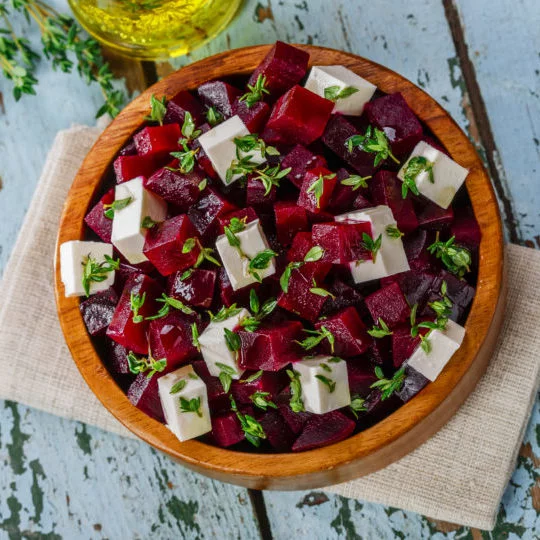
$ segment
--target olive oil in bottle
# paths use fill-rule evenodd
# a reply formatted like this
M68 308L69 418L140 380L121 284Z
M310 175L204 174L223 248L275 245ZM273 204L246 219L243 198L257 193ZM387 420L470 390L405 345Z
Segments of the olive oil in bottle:
M142 59L157 59L183 55L216 36L232 19L242 0L69 0L73 12L84 28L97 39L109 47L125 55Z

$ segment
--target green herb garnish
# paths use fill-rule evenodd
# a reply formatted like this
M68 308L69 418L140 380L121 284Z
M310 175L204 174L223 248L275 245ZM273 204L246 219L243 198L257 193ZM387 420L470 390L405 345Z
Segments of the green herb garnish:
M169 167L165 167L169 170L175 172L179 172L185 174L192 172L195 166L196 162L196 156L199 151L199 148L192 150L188 147L188 143L185 139L181 139L179 142L183 149L183 151L179 151L171 152L170 155L175 158L179 160L179 168Z
M271 192L273 186L280 187L280 180L291 172L291 168L281 169L279 165L277 165L273 167L267 166L262 169L256 169L253 173L252 180L258 180L262 183L265 188L264 197L268 196Z
M167 296L165 293L162 293L162 297L156 300L156 301L164 304L160 309L157 314L146 318L146 320L154 320L165 317L169 314L171 308L177 309L183 313L188 315L192 315L196 312L188 306L183 303L175 298Z
M114 214L116 210L120 210L128 206L133 200L131 196L128 197L123 199L119 199L110 204L104 204L103 207L104 212L104 216L109 219L114 219Z
M141 226L141 228L146 229L150 229L154 227L160 223L156 221L155 221L149 216L145 216L142 221Z
M261 320L272 312L277 307L277 299L273 298L268 298L260 307L260 302L255 289L250 289L250 306L251 312L255 315L243 318L240 322L240 324L246 331L253 332L260 326Z
M350 409L354 416L358 419L358 413L361 412L365 412L367 411L367 407L365 403L366 400L358 395L354 395L351 399Z
M206 118L211 127L215 127L215 126L223 121L223 115L214 107L209 107L206 112Z
M183 413L196 413L201 419L203 415L200 409L201 405L201 398L199 397L188 400L184 397L180 397L180 411Z
M119 268L120 260L118 259L114 259L107 255L104 255L104 261L98 263L96 259L88 255L82 263L83 267L82 284L87 298L90 294L91 282L97 283L105 281L107 278L107 274Z
M345 143L349 152L352 153L355 148L359 148L366 152L375 154L374 165L376 167L383 161L390 158L396 163L399 164L399 160L392 154L388 139L383 131L369 125L364 135L352 135Z
M164 117L167 111L167 101L164 95L161 100L157 98L153 93L150 100L151 107L151 111L150 115L145 117L145 120L159 123L159 125L163 125Z
M277 254L276 252L270 249L266 249L256 254L250 261L247 268L247 272L253 276L258 282L262 282L262 278L257 271L260 270L264 270L269 267L272 260Z
M316 207L320 209L320 200L324 192L324 181L329 180L335 178L336 174L332 173L333 174L324 175L320 174L318 178L307 188L307 193L313 193L316 200Z
M291 381L290 384L291 394L290 403L290 407L293 412L297 413L305 411L304 404L302 398L302 389L300 379L300 374L293 369L285 370Z
M361 244L365 249L371 253L373 263L375 263L377 254L381 247L382 243L382 235L381 233L375 240L368 234L364 232L362 235L363 240Z
M470 271L470 266L472 262L471 254L469 250L455 244L455 237L453 236L445 242L439 240L439 232L437 232L435 242L428 247L428 251L439 259L441 259L443 263L450 272L461 278L468 272Z
M253 446L259 447L262 439L266 439L266 434L261 424L254 418L250 415L240 413L232 396L230 396L231 408L236 414L246 438Z
M419 191L416 182L417 177L424 171L428 174L430 182L435 183L433 169L434 163L421 156L413 156L406 165L403 175L402 192L402 197L406 198L409 190L415 195L419 195Z
M386 378L381 368L377 366L374 371L378 380L371 385L370 388L376 388L380 390L381 394L381 400L387 400L394 392L399 391L402 386L405 379L405 366L401 367L398 371L395 372L391 379Z
M306 254L304 258L303 262L290 262L286 267L280 279L280 285L283 292L288 293L288 286L293 270L298 269L306 262L315 262L321 259L324 255L324 249L318 245L311 248Z
M266 88L266 77L261 74L259 74L257 79L255 85L246 85L249 91L240 97L238 101L245 101L247 107L250 108L255 104L263 99L264 95L270 93Z
M227 328L224 328L224 334L227 347L231 352L237 352L241 347L241 340L239 335L232 331Z
M329 100L335 102L340 99L344 99L354 94L359 91L358 88L353 87L349 86L343 87L343 88L337 85L333 86L329 86L324 89L324 97Z
M212 321L217 322L221 322L230 318L238 314L242 311L242 307L237 307L236 303L232 303L229 307L224 306L214 315L210 312L208 312Z
M333 393L335 390L336 386L336 382L329 378L321 374L319 374L315 375L315 379L316 378L328 387L329 393Z
M378 326L376 325L370 330L368 330L368 334L375 338L382 338L389 335L392 335L393 333L388 327L382 318L378 318Z
M303 329L305 330L303 331L310 335L304 341L298 342L304 350L310 350L314 348L320 344L323 340L327 339L330 346L331 353L334 353L335 337L325 326L320 326L322 327L318 330Z
M391 238L400 238L405 235L404 234L404 233L399 230L397 226L389 225L388 225L385 230L387 236Z
M270 407L271 408L277 409L277 405L269 399L270 393L266 392L257 391L250 396L250 400L254 403L255 406L265 411Z
M134 323L141 323L144 319L143 315L139 315L139 311L145 303L146 297L146 292L143 293L142 296L137 293L131 292L130 297L130 304L131 310L133 314L132 318Z
M220 381L225 392L228 393L234 376L237 372L234 368L228 365L216 361L216 367L220 368L220 372L218 377Z
M347 178L342 180L341 183L343 185L352 187L352 190L355 191L360 188L368 188L367 180L372 178L372 176L367 176L363 177L358 175L351 175Z
M178 393L186 387L187 382L185 379L181 379L175 383L171 388L169 394L174 394Z
M192 344L200 353L199 333L198 328L196 323L195 322L191 324Z
M147 372L147 378L151 378L156 372L163 372L167 365L167 359L165 358L157 360L150 356L146 357L138 357L131 351L127 354L128 365L130 372L136 375L138 374Z
M264 373L263 370L259 370L247 378L239 381L241 382L239 383L250 383L255 381L259 379L263 374Z

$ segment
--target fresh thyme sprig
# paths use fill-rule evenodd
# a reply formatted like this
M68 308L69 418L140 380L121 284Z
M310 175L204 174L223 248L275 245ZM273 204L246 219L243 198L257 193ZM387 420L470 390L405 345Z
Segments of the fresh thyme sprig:
M230 318L238 314L242 311L242 307L237 307L236 302L227 307L223 306L214 316L209 310L210 319L215 322L221 322Z
M272 395L268 392L256 391L252 395L248 396L255 406L266 412L269 407L272 408L277 409L277 405L268 397Z
M114 219L114 214L116 210L120 210L128 206L132 202L133 198L130 196L123 199L119 199L114 201L110 204L103 204L104 216L108 219Z
M378 128L374 128L370 125L366 130L365 135L353 135L344 143L351 154L356 147L366 152L375 154L374 165L376 167L382 162L389 158L393 160L395 163L399 164L399 160L392 153L388 139L384 132Z
M180 311L185 314L189 315L193 315L195 311L178 300L163 293L161 298L160 298L155 301L159 302L164 304L160 309L157 314L149 317L146 317L145 320L155 320L164 317L169 314L171 307Z
M98 263L96 259L88 255L83 262L83 269L82 282L83 288L87 297L90 295L91 282L97 283L105 281L107 278L107 274L119 268L120 260L111 258L107 255L104 255L104 261Z
M280 187L280 180L291 172L291 168L281 169L279 165L273 166L273 167L267 166L262 169L256 169L253 173L253 180L258 180L262 183L265 188L265 192L264 195L265 197L269 195L271 191L273 186Z
M147 378L151 378L155 373L164 371L167 365L167 359L164 358L157 360L150 356L146 357L138 357L131 351L127 354L128 366L130 372L136 375L140 373L147 373Z
M199 397L193 398L189 400L181 396L179 402L180 406L180 411L183 413L193 413L197 414L197 416L202 418L203 415L200 409L201 407L201 398Z
M303 261L291 262L287 265L280 279L280 286L284 293L288 293L288 286L293 270L298 269L306 262L315 262L321 259L324 255L324 249L320 246L317 245L310 249L306 254Z
M405 366L401 367L390 379L386 378L382 370L379 366L376 366L374 371L378 380L373 383L370 387L379 389L381 393L381 400L385 400L392 396L393 392L399 391L402 386L405 379Z
M344 99L358 92L359 90L358 88L350 86L342 87L336 85L324 88L324 97L329 100L335 102L340 99Z
M287 369L286 372L289 377L291 381L290 384L291 396L289 405L293 412L297 413L305 411L305 407L302 398L302 388L300 380L300 374L293 369Z
M373 326L372 329L368 330L368 334L375 338L379 339L389 335L392 335L393 333L389 328L382 318L378 318L378 326L376 325Z
M309 288L309 292L318 296L325 297L330 297L335 300L335 296L332 293L325 289L317 285L317 284L314 278L313 277L312 282L313 287Z
M403 176L402 193L402 197L406 199L409 189L414 195L419 195L419 191L416 182L417 177L424 171L428 174L429 179L431 183L435 182L433 170L434 163L428 160L423 156L415 156L410 159L405 168Z
M347 178L341 180L341 184L343 185L352 187L352 190L355 191L360 188L367 188L368 186L367 180L371 179L373 176L367 176L363 177L358 175L351 175Z
M330 349L332 354L334 353L335 339L334 335L323 325L319 330L315 330L305 329L303 330L310 336L300 342L298 342L302 348L306 350L310 350L314 348L319 345L322 341L326 339L330 345Z
M226 364L220 362L216 362L215 366L216 365L220 370L218 377L220 381L225 392L228 393L230 389L232 382L232 377L236 374L236 370L232 367Z
M435 255L439 259L441 259L443 263L450 272L461 278L469 271L472 260L470 251L464 247L455 244L455 237L453 236L445 242L439 240L439 232L437 232L435 242L427 248L430 253Z
M388 225L385 229L386 234L388 237L397 239L402 237L403 235L404 237L404 233L400 231L398 227L395 225Z
M146 291L141 295L137 293L131 292L130 297L130 307L133 315L132 316L133 322L137 324L144 321L144 316L140 315L139 311L143 306L146 300Z
M372 257L373 263L375 263L377 254L381 247L382 243L382 234L380 234L375 240L369 235L367 233L363 233L362 238L363 238L362 245L366 250L370 252Z
M335 390L336 386L336 382L333 380L321 374L316 374L315 377L317 379L329 388L328 389L329 393L333 393Z
M167 109L167 102L165 96L162 97L160 101L153 93L150 100L151 110L150 115L145 117L145 120L152 122L156 122L163 126L163 122Z
M235 412L247 440L254 446L259 447L262 439L266 439L266 434L261 424L254 418L251 415L240 413L238 409L235 401L231 395L230 397L231 405L231 409Z
M324 181L329 180L335 178L336 174L332 173L333 174L324 175L320 174L318 178L309 186L306 192L309 193L313 193L316 200L316 207L320 209L320 200L324 192Z
M270 314L277 306L277 298L269 298L261 305L255 289L250 289L250 308L253 315L248 317L243 318L240 322L240 326L249 332L254 332L260 326L262 319Z
M214 127L218 124L223 121L223 116L216 108L211 106L207 109L206 113L206 117L207 121L210 125L210 126Z
M365 399L358 395L353 395L351 398L350 410L357 420L358 418L358 412L367 412L367 407L365 403Z
M255 85L247 85L248 91L243 95L239 99L239 101L244 101L249 109L258 102L262 100L265 94L271 94L266 88L266 77L261 74L259 74L257 79Z

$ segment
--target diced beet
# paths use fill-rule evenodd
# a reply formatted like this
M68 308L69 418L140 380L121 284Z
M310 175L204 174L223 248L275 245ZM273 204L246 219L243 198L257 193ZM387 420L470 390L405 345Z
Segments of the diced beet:
M192 366L197 375L202 379L205 384L210 407L212 414L219 410L230 408L230 401L228 395L225 391L221 382L218 377L211 376L205 361L203 360L197 360L192 363Z
M242 330L238 332L241 342L241 347L239 357L239 365L244 369L272 371L278 371L291 362L297 360L301 357L301 352L295 342L300 336L302 329L302 324L297 321L290 321L280 324L275 324L271 326L262 326L252 332Z
M106 348L107 352L105 361L108 368L112 373L125 375L131 373L129 367L128 359L127 358L128 352L126 348L112 340L108 340Z
M371 344L371 339L367 333L366 325L363 323L354 307L348 307L342 311L323 320L316 323L315 328L319 330L323 326L335 337L334 350L332 351L328 340L323 340L323 349L328 354L334 354L339 357L351 357L363 354Z
M454 236L456 244L466 247L471 250L472 249L478 248L481 240L481 231L474 215L467 215L461 212L456 217L456 219L452 222L450 232L451 236Z
M396 391L396 396L404 402L404 403L408 401L413 397L429 383L429 380L408 365L405 370L406 377L400 390Z
M165 200L175 205L178 211L187 212L192 205L198 200L201 195L200 184L205 178L204 172L197 166L189 173L182 173L176 170L170 170L178 167L178 163L176 160L165 167L160 169L151 176L143 181L144 187L155 193Z
M132 265L128 263L124 262L120 262L119 268L115 273L115 278L114 287L117 293L121 294L127 281L131 278L138 275L142 275L146 273L143 268L139 265Z
M406 236L403 240L404 247L410 267L418 271L421 270L427 270L431 268L433 259L427 249L432 242L430 235L425 229L418 229L413 233Z
M351 396L356 395L362 397L366 397L371 391L371 386L377 379L372 365L368 363L362 364L359 362L349 361L347 364L347 369L350 392Z
M359 314L363 316L367 314L367 310L365 306L364 299L360 293L340 279L334 279L327 288L334 298L330 297L324 305L322 311L322 315L328 316L348 307L355 307L359 313Z
M353 208L353 204L358 195L366 196L369 192L369 188L359 188L355 190L350 186L342 184L342 181L350 177L351 173L344 168L340 168L336 174L337 182L328 208L331 212L336 214L343 213Z
M137 149L138 155L143 156L149 155L160 156L166 155L173 151L177 150L179 147L178 141L182 135L179 124L167 124L160 126L149 126L144 128L133 136L134 141Z
M155 315L161 306L155 300L161 296L162 291L160 285L153 279L143 274L133 277L129 279L125 286L107 331L107 336L128 349L138 354L147 354L148 350L147 331L149 322L145 320L139 323L133 322L133 313L131 307L131 295L138 295L141 299L145 294L145 300L142 306L139 310L139 316L146 317Z
M373 207L373 203L361 193L359 193L354 200L352 205L353 209L358 210L360 210Z
M220 267L218 275L218 289L220 293L220 298L223 305L229 306L236 302L239 305L249 305L249 295L251 288L257 289L259 285L256 283L249 287L244 287L236 291L233 290L229 279L227 273L223 267Z
M355 422L337 410L328 413L316 416L308 420L301 435L297 439L292 447L293 452L305 451L339 442L351 435L355 428Z
M278 298L278 305L283 308L304 318L312 322L316 320L327 298L313 293L309 290L315 287L314 280L318 287L324 287L322 281L329 270L329 265L325 263L305 263L300 269L292 270L287 293L282 292Z
M205 119L204 109L202 105L190 92L183 90L174 96L167 104L167 111L164 118L164 124L176 123L182 125L184 121L186 112L190 113L196 126L203 123Z
M367 234L371 237L372 231L371 224L367 222L353 222L349 223L341 222L332 222L313 225L312 230L312 236L314 244L321 246L324 250L324 255L322 260L336 264L340 264L352 262L359 260L371 260L371 255L363 245L363 234Z
M238 115L251 133L259 133L263 128L270 114L270 107L267 103L260 101L254 104L250 107L248 107L245 101L240 101L238 98L233 105L233 110L234 114Z
M260 420L260 423L266 435L266 437L273 449L283 452L290 450L295 439L295 435L280 413L275 410L270 409L264 414Z
M225 118L229 118L235 114L235 102L241 96L241 91L237 88L223 81L216 80L202 84L197 90L200 97L205 105L215 107Z
M404 233L409 233L418 227L418 220L415 213L411 199L402 197L402 183L397 177L395 173L390 171L381 170L370 180L370 185L373 202L377 205L386 205L390 208L400 230Z
M234 211L225 215L220 216L218 219L219 230L219 234L224 234L224 227L230 224L231 218L236 218L240 220L245 220L245 223L249 223L256 220L259 216L253 208L249 207L246 207L239 210Z
M347 140L354 135L359 135L357 128L341 115L336 114L331 117L327 125L322 138L323 143L339 157L351 166L356 172L362 176L372 175L374 170L374 154L364 151L359 147L355 147L351 153L347 147Z
M103 242L107 243L111 243L112 225L112 219L107 218L104 213L105 211L104 205L108 205L113 203L115 199L115 191L112 187L86 215L84 220L87 226L98 235Z
M190 267L196 262L200 252L200 244L196 242L198 239L197 232L186 214L181 214L165 221L149 229L146 238L143 252L161 274L167 276L178 271L184 270ZM194 244L188 252L183 253L183 247L188 239L193 239Z
M439 283L437 276L429 271L417 270L410 270L381 280L381 286L385 286L395 282L399 287L405 296L410 307L418 303L419 312L421 312L429 295L436 284Z
M272 144L293 144L297 143L307 145L313 142L321 136L331 115L334 106L333 102L319 96L300 86L295 86L278 100L274 106L262 135L263 139Z
M160 161L156 156L152 155L139 156L137 155L129 155L125 156L119 156L114 162L114 169L117 183L122 183L133 179L140 176L147 177L151 176L160 166Z
M411 337L411 329L409 325L401 325L393 329L392 339L392 343L393 365L396 369L400 368L403 363L410 358L413 353L420 343L420 337Z
M375 99L365 105L365 113L370 123L384 131L390 143L393 154L399 157L410 153L422 137L422 126L416 116L407 104L401 93L395 93Z
M451 223L454 217L454 213L451 206L446 209L444 209L434 203L428 202L418 214L418 222L420 227L437 230L440 230Z
M193 344L191 324L198 322L198 316L187 315L179 311L174 310L164 317L151 321L149 326L148 337L151 354L154 359L161 359L166 358L167 364L164 373L172 371L187 361L192 357L197 354L197 349Z
M212 430L211 434L216 444L221 447L228 447L238 443L244 440L245 436L235 412L230 412L217 416L212 416Z
M291 248L287 251L287 259L290 261L303 261L304 257L308 252L315 244L312 238L312 234L309 232L298 232L294 237Z
M315 414L307 411L301 412L293 412L290 407L290 400L291 396L290 392L290 388L287 388L281 392L276 401L280 413L289 427L295 434L299 434L302 430L307 421L315 416Z
M383 319L386 324L391 328L395 327L400 323L406 321L410 315L410 308L398 284L393 283L376 291L367 297L365 300L366 305L375 323L378 323L379 318Z
M272 186L269 193L266 195L266 189L261 180L257 179L252 175L248 175L246 194L246 204L249 206L258 206L271 205L276 199L276 186Z
M80 303L80 310L87 329L90 335L94 336L99 335L104 335L108 326L111 321L119 298L113 288L100 292L91 296L87 299Z
M241 380L233 381L231 387L231 392L237 403L253 405L253 401L249 398L256 392L267 392L270 394L269 399L274 401L276 397L286 385L289 380L288 376L283 371L279 372L264 371L256 380L249 382L243 382L256 372L248 371L243 374Z
M382 400L381 392L376 389L368 395L364 404L368 410L363 413L359 413L360 420L358 424L361 429L365 429L379 422L394 412L403 405L403 401L395 394L386 399Z
M259 75L265 76L266 80L265 86L274 98L285 92L300 82L305 75L308 67L309 55L308 53L281 41L277 41L266 56L261 63L252 74L248 82L252 86L256 84Z
M301 188L297 203L300 206L314 213L318 213L324 210L328 206L337 181L335 174L323 167L318 167L307 171ZM312 187L315 182L320 182L323 177L322 186L322 193L318 200L315 194L315 191Z
M387 364L391 359L391 341L390 336L386 336L382 338L374 338L370 347L368 351L367 355L369 359L373 364L380 365Z
M129 401L144 413L160 422L164 423L165 421L158 390L157 378L156 374L149 379L145 373L139 373L129 388L127 394Z
M216 279L217 277L217 271L198 268L192 270L189 276L182 279L184 272L177 272L169 277L167 287L167 295L177 299L191 306L210 308L213 299Z
M274 206L276 226L278 239L281 245L285 246L290 245L296 234L300 231L306 231L308 228L308 223L306 210L292 202L279 201Z
M226 200L219 192L213 189L207 189L200 199L189 209L188 214L191 221L201 236L205 238L212 233L217 224L218 217L235 211L237 208Z
M308 170L320 167L327 167L327 163L325 158L313 153L302 145L296 145L283 159L281 163L282 169L292 168L287 176L296 187L300 189L302 185L305 175Z
M132 141L134 140L131 140L120 150L119 155L124 156L136 155L137 153L136 147L134 142Z

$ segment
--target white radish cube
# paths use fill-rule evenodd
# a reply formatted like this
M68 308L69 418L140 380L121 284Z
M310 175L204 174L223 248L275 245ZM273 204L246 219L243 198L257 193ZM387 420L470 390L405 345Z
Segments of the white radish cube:
M117 185L115 189L115 201L131 197L131 202L123 208L114 211L111 241L114 245L131 264L137 264L148 260L143 251L147 229L142 228L142 223L146 216L157 222L165 221L167 213L167 205L165 201L143 187L143 177L139 177Z
M251 315L247 309L241 309L237 314L222 321L211 321L199 337L199 341L201 353L209 371L212 376L218 376L224 370L217 364L223 364L231 368L235 372L230 376L234 379L239 379L245 370L238 366L238 351L232 351L228 348L225 336L225 329L232 331L237 327L242 319Z
M198 139L199 143L210 160L213 167L223 182L228 185L242 177L242 174L234 174L228 182L226 178L227 171L238 157L242 158L250 156L250 161L258 165L264 163L266 159L259 150L254 150L246 153L238 151L233 139L249 135L249 131L239 116L235 115L203 134Z
M410 270L410 268L401 238L394 238L387 233L387 227L397 227L396 221L391 210L388 206L381 205L372 208L355 211L334 217L336 221L367 222L371 224L373 240L382 235L381 247L377 253L374 260L359 261L350 263L351 274L355 283L361 283L389 276Z
M249 270L249 264L251 259L261 252L269 248L268 242L258 219L246 224L245 229L235 234L240 242L241 250L245 256L242 255L238 249L230 245L226 235L220 235L216 241L216 248L222 260L225 269L234 291L258 281ZM254 271L263 279L275 273L275 257L272 257L266 269L256 270Z
M333 66L313 66L305 84L305 88L322 97L325 97L325 89L332 87L339 87L340 91L346 88L351 87L358 91L346 97L337 99L332 113L340 113L352 116L359 116L362 114L365 104L370 101L377 87L345 67L340 65Z
M425 352L420 345L414 352L406 363L432 382L435 380L460 346L465 335L465 328L450 320L448 320L445 330L433 330L427 338L430 346L430 352Z
M452 202L455 195L464 182L468 174L468 170L457 163L445 154L422 140L415 147L409 158L402 167L398 173L398 177L402 182L405 176L405 172L411 158L418 156L424 157L433 164L433 183L430 179L430 175L425 170L419 173L415 179L416 184L420 193L441 207L447 209Z
M347 365L345 361L328 356L318 356L293 363L292 367L299 374L302 391L302 398L306 411L318 414L323 414L350 405L351 399L348 380Z
M185 441L202 435L212 430L206 385L197 375L190 364L170 373L162 376L158 380L158 391L167 426L180 441ZM198 405L195 411L186 406L182 407L187 401Z
M86 294L83 284L83 280L84 268L89 258L95 260L97 264L103 263L108 264L105 260L105 255L112 258L113 254L113 247L111 244L89 241L69 241L64 243L60 247L60 255L61 279L64 285L66 297L82 296ZM113 285L115 274L115 270L105 273L105 278L102 282L89 281L89 289L90 295L107 289Z

